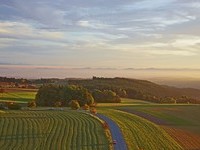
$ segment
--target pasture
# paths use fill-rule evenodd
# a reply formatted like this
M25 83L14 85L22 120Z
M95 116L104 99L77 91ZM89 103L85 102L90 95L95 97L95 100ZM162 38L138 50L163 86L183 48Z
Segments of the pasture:
M73 150L96 150L109 149L109 143L106 136L101 124L99 121L85 114L75 111L71 110L59 111L49 111L45 110L41 111L37 110L38 111L5 111L0 114L0 146L1 150L14 149L27 149L25 150L34 149L49 149L56 150L54 149L64 150L68 149Z
M20 103L27 103L27 102L35 99L35 94L36 96L37 90L35 89L24 89L17 88L13 89L6 89L5 92L0 94L0 102L3 101L17 102Z

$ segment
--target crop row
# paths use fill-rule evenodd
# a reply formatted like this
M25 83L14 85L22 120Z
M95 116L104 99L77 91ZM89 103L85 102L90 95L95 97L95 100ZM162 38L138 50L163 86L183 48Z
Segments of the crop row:
M183 148L174 140L162 129L158 126L152 123L147 120L132 114L131 114L117 110L110 109L104 110L102 109L100 112L114 120L119 126L121 129L128 146L129 149L136 150L140 149L157 150L163 149L172 150L178 150Z
M185 130L170 127L164 126L162 126L167 132L170 135L179 143L180 143L180 144L184 149L197 150L200 148L200 136L195 134L191 132L183 131Z
M34 149L61 149L65 150L72 149L89 150L108 149L108 142L105 135L104 131L101 125L98 121L91 117L85 114L79 112L73 111L8 111L5 113L0 115L0 144L1 150L12 149L25 149L29 150Z

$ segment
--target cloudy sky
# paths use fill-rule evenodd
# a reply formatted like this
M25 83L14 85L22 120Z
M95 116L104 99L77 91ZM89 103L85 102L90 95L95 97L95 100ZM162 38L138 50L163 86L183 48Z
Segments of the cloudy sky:
M37 68L52 68L56 69L89 68L123 69L130 68L172 68L178 69L183 68L196 69L200 68L200 0L55 0L0 0L0 70L3 75L11 73L13 68L22 68L26 69ZM23 74L23 70L19 73Z

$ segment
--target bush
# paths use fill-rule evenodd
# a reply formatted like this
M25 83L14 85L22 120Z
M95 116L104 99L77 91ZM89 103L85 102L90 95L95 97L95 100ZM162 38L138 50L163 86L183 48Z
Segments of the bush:
M35 101L30 101L29 103L28 101L27 107L34 108L37 106Z
M62 102L58 101L56 102L55 102L54 106L57 107L61 107L62 106Z
M76 100L72 100L70 103L71 108L74 110L76 110L80 108L79 102Z
M91 108L90 111L90 113L95 114L97 113L97 110L95 108Z
M89 110L90 106L89 107L86 103L83 107L82 105L82 109L85 110Z

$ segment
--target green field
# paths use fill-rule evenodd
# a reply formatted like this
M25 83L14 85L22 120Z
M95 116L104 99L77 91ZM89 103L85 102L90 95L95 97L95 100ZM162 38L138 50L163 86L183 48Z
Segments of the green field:
M112 109L101 109L99 112L109 117L115 121L119 126L120 127L125 139L129 149L132 150L144 149L144 150L148 149L149 150L163 149L172 150L177 150L182 149L180 145L174 140L162 129L158 126L140 117L124 112Z
M121 129L129 149L134 150L143 149L147 150L162 149L198 149L200 145L200 105L190 104L159 104L133 99L122 99L122 103L99 103L97 106L97 111L111 118L118 124ZM109 144L101 125L98 121L79 112L67 110L65 111L41 111L41 109L48 109L46 108L38 108L33 111L0 111L0 146L4 149L10 148L23 149L86 149L84 150L93 149L109 149ZM21 103L25 103L35 99L36 91L22 90L16 89L18 90L12 90L0 96L0 101L13 101ZM159 125L155 123L150 119L144 119L143 117L129 113L126 113L129 111L137 111L154 117L159 120L166 122L168 124L163 124Z
M36 111L5 111L0 112L0 150L17 149L31 150L34 149L50 149L54 150L58 149L69 150L103 150L109 149L109 143L106 136L104 131L100 122L93 118L87 115L80 112L70 110L60 111Z
M130 110L136 110L144 113L149 114L155 117L164 121L172 127L180 128L181 129L185 129L189 131L197 133L200 135L200 105L158 105L148 105L146 106L138 106L122 107L119 109Z
M151 103L143 101L131 99L124 99L123 98L122 103L118 104L98 104L98 108L101 109L106 110L110 109L115 110L119 110L124 112L128 112L130 114L139 115L139 118L146 118L143 120L149 121L153 124L158 126L160 128L164 129L168 135L169 136L170 136L184 148L182 149L200 149L200 105L196 104L161 104ZM118 119L118 122L124 123L124 128L126 128L130 129L134 128L133 126L126 124L127 120L126 122L123 118L117 118L117 115L115 119ZM129 130L125 130L124 135L129 135ZM116 112L113 112L112 115L116 115ZM147 140L147 138L143 137L144 139L142 140ZM134 113L137 112L136 114ZM140 115L142 114L143 116ZM130 137L133 135L129 136ZM127 140L129 139L128 137Z
M27 102L35 99L36 92L34 91L22 91L24 90L18 91L13 91L15 90L7 92L6 92L0 95L0 101L14 101L20 103L27 103Z
M126 111L127 110L134 110L148 114L149 114L168 123L169 125L173 127L185 129L199 134L200 136L200 127L199 129L200 123L200 105L196 104L159 104L151 103L139 100L127 99L122 99L122 103L116 104L107 103L103 104L98 104L99 109L100 108L105 108L109 109L109 108L122 110Z

